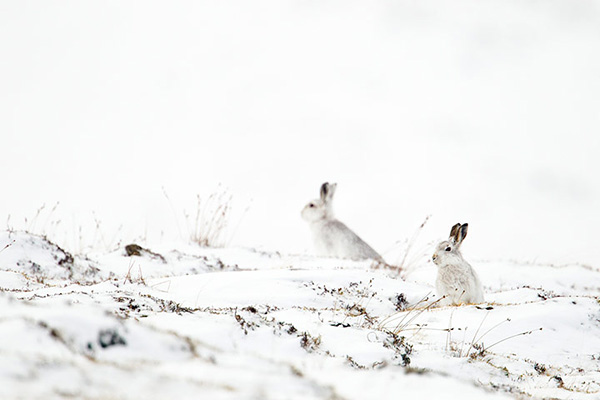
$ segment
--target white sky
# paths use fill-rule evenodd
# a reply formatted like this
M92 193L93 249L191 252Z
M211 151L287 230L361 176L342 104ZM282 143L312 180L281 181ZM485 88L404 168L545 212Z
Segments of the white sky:
M56 212L38 219L36 230L49 230L50 220L62 220L55 239L77 250L79 225L84 227L85 243L97 240L93 219L101 220L106 243L115 235L126 241L147 234L150 241L177 239L177 218L183 231L183 210L192 211L196 194L211 194L220 182L232 192L238 212L250 206L235 235L234 244L295 252L310 250L309 232L299 215L302 205L317 195L319 185L326 180L339 182L336 204L338 216L381 252L412 235L427 214L433 217L421 237L424 242L444 238L454 222L470 222L470 233L463 250L473 258L597 263L600 190L596 174L600 169L600 1L387 1L362 2L332 1L207 2L31 1L0 3L0 166L3 172L0 217L18 227L41 206L61 202Z

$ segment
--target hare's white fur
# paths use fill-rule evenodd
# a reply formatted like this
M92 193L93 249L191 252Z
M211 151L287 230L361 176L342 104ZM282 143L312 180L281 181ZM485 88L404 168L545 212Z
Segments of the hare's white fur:
M332 200L337 184L330 184L326 182L321 186L320 197L308 203L303 209L301 213L303 219L307 221L312 232L316 253L321 256L344 258L356 260L371 259L384 262L383 258L379 254L343 223L333 217Z
M433 255L433 260L438 268L438 272L436 282L436 287L437 293L440 297L445 296L444 300L439 302L443 305L457 305L463 303L480 303L484 302L484 297L482 285L477 274L468 262L465 261L459 249L462 242L467 235L468 224L456 224L452 228L449 239L438 244Z

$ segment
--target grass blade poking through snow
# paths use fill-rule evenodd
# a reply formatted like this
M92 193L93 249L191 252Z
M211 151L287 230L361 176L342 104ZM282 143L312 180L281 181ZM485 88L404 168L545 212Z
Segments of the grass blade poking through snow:
M412 307L404 311L392 315L382 320L382 321L379 325L379 329L386 330L385 325L394 321L403 313L402 317L391 332L395 334L407 330L410 325L417 317L437 304L446 297L444 296L428 304L424 307L420 307L421 305L426 303L429 299L429 292L425 297L420 300ZM417 326L419 330L423 329L423 326Z

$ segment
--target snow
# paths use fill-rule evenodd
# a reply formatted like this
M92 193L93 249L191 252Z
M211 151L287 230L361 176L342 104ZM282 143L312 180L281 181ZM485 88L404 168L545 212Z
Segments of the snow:
M0 259L0 398L212 398L258 399L395 398L597 398L600 391L598 360L600 187L598 181L600 138L600 4L597 0L501 1L341 1L179 2L33 1L0 3L0 168L2 172ZM365 262L314 257L309 229L299 212L325 181L338 183L334 204L336 216L393 265L402 264L403 272ZM484 306L435 307L433 247L458 222L470 224L462 252L481 277L487 302ZM198 201L215 193L233 196L223 248L202 248L190 242ZM145 249L140 256L127 256L125 246L134 242Z
M0 393L3 398L117 398L121 399L179 397L293 399L430 397L443 398L596 398L600 392L598 361L600 344L599 271L579 264L559 267L483 261L475 265L485 286L488 304L453 307L436 307L433 282L426 273L433 263L426 264L417 272L400 277L393 271L364 262L260 252L247 248L217 249L193 247L163 253L152 250L140 256L127 256L124 250L73 257L68 263L61 262L68 253L45 238L23 232L4 232L0 244L7 247L0 254L3 280L0 297L0 354ZM532 287L532 274L544 275L540 287ZM496 280L499 270L511 280ZM397 298L402 293L407 301L400 304ZM86 274L64 272L86 270Z

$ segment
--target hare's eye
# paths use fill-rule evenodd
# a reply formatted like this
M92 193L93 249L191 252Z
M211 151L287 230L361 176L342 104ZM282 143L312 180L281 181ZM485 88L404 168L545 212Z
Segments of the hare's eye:
M449 252L450 250L451 252L451 247L447 246L449 247L446 247L445 251Z
M312 202L311 204L310 202L309 207L314 208L315 206Z

